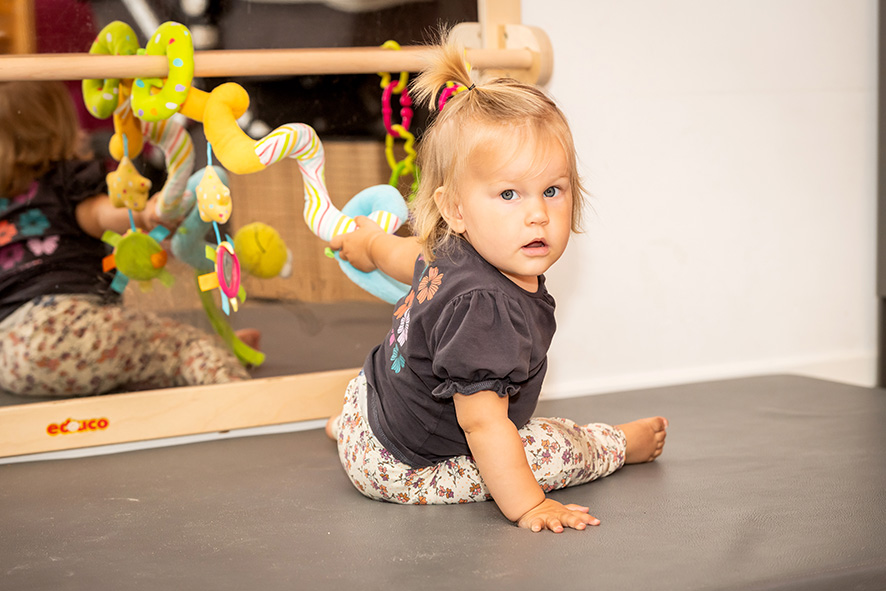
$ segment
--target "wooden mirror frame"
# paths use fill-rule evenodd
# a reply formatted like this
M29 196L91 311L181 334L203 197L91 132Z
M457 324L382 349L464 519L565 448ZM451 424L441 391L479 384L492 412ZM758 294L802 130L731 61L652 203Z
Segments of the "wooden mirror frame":
M40 402L0 407L0 457L4 457L306 421L328 417L340 411L345 388L360 368L338 370L259 379L228 384L176 388ZM420 71L427 48L406 47L396 52L376 48L201 51L195 53L195 77L376 73L380 71ZM542 85L550 79L553 60L551 45L542 30L520 24L520 0L478 0L478 23L461 23L452 32L468 50L467 57L473 68ZM168 65L165 56L103 56L84 54L0 56L0 80L62 80L99 78L166 77Z

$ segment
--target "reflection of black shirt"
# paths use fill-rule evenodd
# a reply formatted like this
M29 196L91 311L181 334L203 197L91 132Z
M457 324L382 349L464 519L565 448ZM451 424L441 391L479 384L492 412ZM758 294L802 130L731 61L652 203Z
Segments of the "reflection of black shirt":
M535 293L526 292L488 263L464 240L457 247L428 266L422 257L417 258L411 291L397 303L391 330L383 342L370 353L363 368L368 382L367 404L369 422L374 434L396 458L413 467L427 466L455 456L471 454L464 433L459 427L452 398L455 393L468 395L489 389L509 398L509 417L519 429L530 419L535 409L547 366L546 355L555 331L554 301L545 288L543 275L539 277L539 290Z
M0 321L21 305L40 295L55 294L110 294L109 286L114 274L102 272L102 258L110 252L104 243L84 233L76 222L75 207L87 198L107 192L104 172L100 164L94 161L69 161L59 163L20 195L0 197Z

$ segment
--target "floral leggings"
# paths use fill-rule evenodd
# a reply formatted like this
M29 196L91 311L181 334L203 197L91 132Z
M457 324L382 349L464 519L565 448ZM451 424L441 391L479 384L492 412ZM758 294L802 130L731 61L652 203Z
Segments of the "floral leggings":
M116 305L104 305L97 296L59 295L36 298L16 311L0 325L0 387L15 394L39 396L76 396L102 394L114 391L222 383L247 379L249 374L219 339L198 329L166 318Z
M459 456L426 468L413 468L397 460L374 436L361 410L360 396L365 401L366 381L362 373L347 388L343 411L337 422L339 457L351 481L358 490L369 498L403 504L450 504L490 500L491 496L472 458L468 456ZM621 431L605 424L579 425L565 418L533 418L519 431L530 467L540 485L545 492L589 482L612 473L624 464L625 438Z

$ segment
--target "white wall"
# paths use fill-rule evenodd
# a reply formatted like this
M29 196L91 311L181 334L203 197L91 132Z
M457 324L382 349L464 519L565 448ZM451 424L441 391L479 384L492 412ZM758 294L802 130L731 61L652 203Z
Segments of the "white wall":
M522 0L523 22L543 28L552 40L556 65L549 89L571 120L592 204L584 234L576 238L562 260L548 273L550 289L558 301L559 330L552 349L545 395L551 397L765 373L802 373L868 385L875 381L876 329L875 263L877 6L875 0Z

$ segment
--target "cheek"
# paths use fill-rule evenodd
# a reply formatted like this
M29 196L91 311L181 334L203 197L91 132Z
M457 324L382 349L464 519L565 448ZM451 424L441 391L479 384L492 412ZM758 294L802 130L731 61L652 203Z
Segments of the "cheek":
M563 200L562 202L551 204L548 211L551 218L555 219L559 223L564 223L571 226L573 217L573 213L572 202Z

